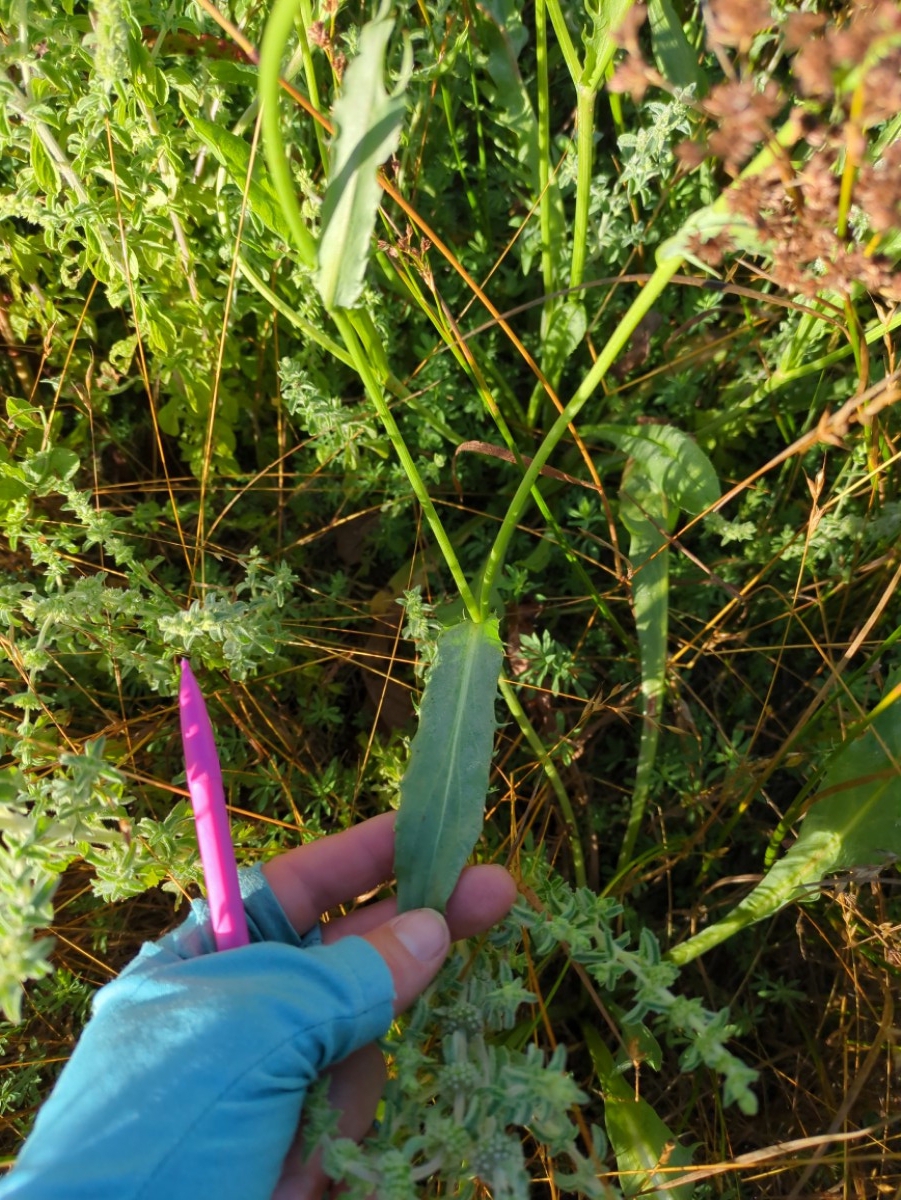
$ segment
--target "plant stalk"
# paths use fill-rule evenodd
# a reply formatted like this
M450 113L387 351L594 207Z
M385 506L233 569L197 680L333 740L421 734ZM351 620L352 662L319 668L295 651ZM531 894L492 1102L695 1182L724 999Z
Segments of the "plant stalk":
M532 750L536 755L551 785L564 816L573 860L573 869L577 887L587 887L587 878L584 859L575 816L568 794L551 757L528 718L512 685L502 678L498 686L510 712Z
M497 576L502 567L511 538L527 506L531 491L544 465L562 438L632 335L640 322L656 301L683 261L681 255L663 260L623 317L593 366L572 398L559 415L537 450L509 506L488 557L480 591L483 619L489 615L489 598Z

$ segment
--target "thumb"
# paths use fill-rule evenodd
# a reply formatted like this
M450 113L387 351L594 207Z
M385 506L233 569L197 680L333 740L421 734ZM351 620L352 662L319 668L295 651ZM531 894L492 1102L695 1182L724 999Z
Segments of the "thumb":
M447 954L450 944L450 934L445 920L437 911L430 909L418 909L403 913L366 934L365 938L383 957L392 975L395 989L395 1013L401 1012L411 1004L435 977Z

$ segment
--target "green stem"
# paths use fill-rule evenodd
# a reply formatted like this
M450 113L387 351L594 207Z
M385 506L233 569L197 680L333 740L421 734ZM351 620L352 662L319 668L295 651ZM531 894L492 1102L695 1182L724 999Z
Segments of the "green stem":
M592 395L641 321L681 266L682 258L678 256L662 261L623 317L593 366L572 398L547 433L525 473L506 513L489 555L480 591L483 619L489 615L489 598L496 578L503 564L509 544L528 502L530 494L542 468L582 408Z
M570 277L570 288L576 288L582 283L587 253L587 237L591 186L594 155L594 118L596 91L579 83L577 87L577 179L572 258Z
M452 576L471 619L476 622L482 619L480 610L457 558L454 548L443 526L426 487L393 416L371 362L371 349L361 344L350 313L337 308L331 314L353 361L354 367L360 377L392 444Z
M546 297L555 290L556 285L551 244L550 175L550 124L549 81L547 51L547 13L545 0L536 0L535 11L536 58L537 70L537 125L538 159L539 213L541 237L541 257L543 286ZM544 300L543 327L546 331L553 301Z
M354 365L352 358L339 344L325 334L316 326L299 315L288 303L281 299L249 265L240 255L237 261L238 271L266 301L270 306L284 317L305 337L319 345L338 361L353 369Z
M574 876L578 887L587 887L586 869L573 808L556 766L524 711L514 688L510 683L502 679L499 686L509 710L529 745L537 757L549 781L559 803L565 819L573 861Z
M309 0L299 0L301 17L303 28L300 45L308 96L316 110L322 112L322 107L315 72L315 67L307 33L313 23L313 15ZM328 148L324 131L317 120L314 126L322 169L328 170Z
M303 264L312 270L316 262L316 249L314 240L304 222L296 197L279 121L279 83L282 54L292 31L297 10L297 0L275 0L262 40L259 68L259 93L262 107L261 122L265 154L274 186Z
M547 0L547 9L553 25L556 37L574 85L578 86L582 73L582 65L568 29L565 17L561 7L560 0Z

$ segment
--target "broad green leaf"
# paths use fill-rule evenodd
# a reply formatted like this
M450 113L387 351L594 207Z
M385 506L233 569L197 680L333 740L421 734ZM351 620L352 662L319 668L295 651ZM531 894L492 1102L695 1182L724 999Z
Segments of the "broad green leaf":
M405 108L404 90L411 66L407 53L403 79L390 97L384 88L385 52L394 25L390 2L383 3L377 17L362 27L358 53L346 70L342 94L332 110L337 133L331 149L329 177L322 208L322 232L318 249L317 286L327 310L354 306L361 292L381 195L377 174L379 166L397 149Z
M419 727L411 746L410 760L401 784L401 802L397 818L395 863L400 911L427 906L442 911L481 832L495 727L494 706L503 653L496 619L478 624L466 621L441 632L437 642L437 658L429 673L419 715Z
M231 180L243 193L246 187L249 207L262 224L286 243L291 244L291 232L283 213L282 205L263 163L259 159L253 163L253 171L248 185L248 175L251 171L251 147L245 140L220 126L188 113L188 119L196 134L211 151L225 170Z
M604 1117L607 1135L616 1156L620 1187L626 1198L639 1194L649 1200L689 1200L695 1190L690 1183L667 1189L666 1184L691 1163L691 1150L680 1145L672 1132L647 1101L637 1097L616 1066L613 1057L595 1028L583 1021L582 1029L604 1099Z
M706 91L706 79L698 63L697 53L690 45L678 17L669 0L649 0L648 9L654 58L662 75L676 88L686 89L694 85L696 96L702 96Z
M645 425L623 426L606 424L582 428L581 433L586 437L594 436L609 440L638 464L671 505L696 515L717 501L721 493L715 469L707 456L687 433L671 425Z
M827 876L835 872L883 865L901 858L901 705L897 704L901 688L901 671L890 679L884 699L864 731L841 745L834 753L819 789L803 822L798 839L782 859L775 864L756 888L727 917L670 951L668 957L679 964L689 961L746 927L774 914L787 903L808 895Z

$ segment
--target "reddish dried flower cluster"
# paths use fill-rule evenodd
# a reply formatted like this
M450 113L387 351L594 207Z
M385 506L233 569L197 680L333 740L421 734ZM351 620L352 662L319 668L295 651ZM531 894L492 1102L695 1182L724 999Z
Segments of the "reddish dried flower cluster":
M895 142L886 149L878 163L867 163L861 168L854 190L854 197L866 213L872 229L881 234L901 227L901 143Z
M860 3L855 6L851 19L841 26L825 26L821 18L808 14L795 14L787 20L784 42L789 49L798 49L791 68L802 95L823 101L830 100L834 95L836 78L845 72L862 69L862 99L859 114L865 126L888 119L901 110L901 48L896 44L901 34L901 9L891 0L882 0L873 4Z
M773 20L768 0L708 0L707 9L707 26L709 40L713 45L746 48L756 34L772 26Z
M708 151L723 161L733 172L752 155L757 146L769 136L772 118L779 112L784 103L775 84L769 80L761 93L750 80L721 83L713 88L704 105L705 111L717 121L718 127L708 138Z
M893 0L856 0L846 21L831 24L820 14L797 12L785 18L781 30L783 49L795 53L791 67L798 93L807 100L791 112L796 143L776 149L772 131L788 100L771 78L759 87L749 70L713 87L701 107L715 125L706 143L684 142L675 151L688 170L713 155L734 178L762 144L775 146L774 166L733 184L728 193L730 207L754 231L744 247L764 251L772 258L771 278L788 291L812 296L826 289L844 293L860 285L891 300L901 300L901 278L888 258L878 252L881 236L901 227L901 141L872 153L868 144L870 127L901 113L901 6ZM705 7L709 43L714 47L737 47L739 62L747 64L747 53L755 35L772 27L773 19L768 0L709 0ZM629 91L639 100L649 85L664 82L642 58L638 38L645 11L635 10L617 38L629 53L612 80L611 90ZM689 253L716 266L735 248L727 231L708 236L696 234L689 241ZM857 241L862 227L873 235Z
M901 280L889 259L837 234L840 182L834 167L835 151L825 151L813 156L788 187L778 165L734 184L729 193L730 208L754 229L757 240L768 249L772 262L768 274L779 286L789 292L812 297L826 289L848 294L856 284L894 301L901 300ZM721 234L705 242L697 236L690 249L696 257L717 266L732 246L727 235ZM896 171L879 171L879 184L884 192L892 175L893 219L897 226L901 209L901 189Z
M857 4L845 24L831 25L819 14L795 13L787 18L782 32L784 48L796 52L791 68L800 94L813 103L794 111L797 148L786 148L769 170L733 184L729 192L729 206L755 230L751 243L765 248L772 260L769 275L789 292L813 296L825 289L847 294L856 284L892 300L901 300L901 278L888 258L878 253L879 235L901 228L901 143L893 143L880 153L878 161L868 160L868 128L901 112L901 9L891 0ZM677 152L689 169L708 154L718 157L732 176L772 134L772 123L783 103L771 80L761 92L747 80L726 82L713 89L703 108L718 125L705 146L686 142ZM761 0L734 8L732 0L722 0L713 6L712 32L721 44L738 45L765 22ZM733 246L727 232L706 239L696 234L689 250L702 260L718 266ZM841 175L853 170L851 197L876 237L858 243L847 230L851 224L847 195L842 197Z

